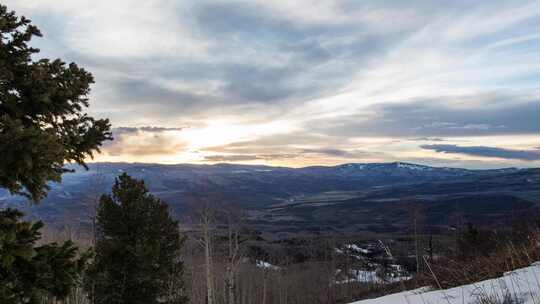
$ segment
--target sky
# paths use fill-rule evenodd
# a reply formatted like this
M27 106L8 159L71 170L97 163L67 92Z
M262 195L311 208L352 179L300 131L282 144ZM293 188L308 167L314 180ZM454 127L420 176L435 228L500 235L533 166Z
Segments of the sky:
M286 166L331 165L350 162L383 162L402 161L429 165L473 168L522 167L540 167L540 1L485 1L463 0L450 1L268 0L236 1L182 0L117 0L113 1L49 0L3 0L8 8L31 19L45 35L31 44L41 49L40 56L74 62L90 71L96 79L91 95L89 113L94 116L111 119L115 140L105 144L95 161L210 164L224 162Z

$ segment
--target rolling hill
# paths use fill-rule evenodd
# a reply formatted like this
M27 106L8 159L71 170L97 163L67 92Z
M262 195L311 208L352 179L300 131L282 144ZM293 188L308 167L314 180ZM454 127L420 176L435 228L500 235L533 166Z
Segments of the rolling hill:
M109 192L116 175L126 172L135 177L144 179L151 192L168 202L177 216L182 217L189 213L192 205L204 201L209 201L218 204L234 204L248 211L250 224L257 229L282 237L299 233L323 233L327 231L338 231L345 234L362 232L379 233L402 231L409 221L408 211L413 205L421 207L425 215L425 223L435 229L446 229L458 217L462 220L488 225L496 225L514 215L534 209L540 200L540 169L522 169L510 168L491 170L471 170L455 168L435 167L398 162L394 163L350 164L327 167L292 168L225 164L209 165L192 165L188 164L170 165L114 163L93 163L89 171L74 166L75 173L65 174L61 184L51 184L52 189L48 197L37 206L29 206L22 197L14 197L5 192L0 192L0 204L4 206L16 206L27 211L30 217L39 218L52 225L62 225L67 222L80 224L83 228L89 223L95 201L99 194Z

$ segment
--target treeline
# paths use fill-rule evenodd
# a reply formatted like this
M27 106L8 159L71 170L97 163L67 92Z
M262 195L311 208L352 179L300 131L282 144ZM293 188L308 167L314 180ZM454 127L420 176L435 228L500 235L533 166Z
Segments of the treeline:
M159 277L166 281L170 282L168 286L189 303L198 304L212 303L216 304L279 303L303 304L314 303L348 303L358 298L404 288L400 284L377 281L360 281L350 274L355 269L362 269L370 262L383 264L391 261L385 255L384 250L374 252L370 260L359 260L350 252L338 250L342 242L332 239L297 239L271 242L265 240L256 232L245 229L247 219L241 210L225 205L210 205L202 203L194 211L189 224L193 229L183 231L178 238L182 240L180 252L175 252L176 261L181 261L182 273L162 273ZM124 258L119 263L115 262L114 256L101 254L102 242L106 241L109 247L122 248L127 245L118 238L103 234L104 217L110 222L115 222L118 231L129 230L120 228L121 225L130 226L120 213L107 212L100 201L96 221L97 228L95 255L100 258L102 266L90 263L87 271L82 273L82 284L78 285L74 295L65 304L102 303L95 300L100 290L95 288L96 279L104 276L96 276L93 269L108 269L122 278ZM129 275L134 279L151 276L148 272L134 271L141 266L128 263L133 266ZM58 233L58 238L63 239L68 235L79 244L92 244L88 238L78 239L75 234ZM122 290L121 286L126 283L121 280L116 280L116 292ZM153 256L143 256L141 262L153 260ZM145 219L138 219L131 224L144 223ZM122 175L119 179L131 180L130 176ZM156 225L154 220L145 225ZM134 234L133 239L139 238ZM129 253L122 253L124 257Z
M184 252L186 290L190 299L190 303L197 304L209 303L220 304L252 304L289 303L293 304L324 303L348 303L358 298L361 294L387 287L385 282L361 282L347 275L355 266L364 267L367 261L360 261L348 254L339 253L337 249L340 243L333 239L299 239L273 242L265 240L256 232L248 229L247 218L239 209L221 204L217 206L202 203L198 208L191 224L196 229L188 232Z
M444 253L433 259L425 259L423 265L423 271L416 277L420 284L436 286L446 288L453 287L502 276L506 272L519 268L528 266L535 262L540 260L540 210L534 209L524 214L517 215L510 220L507 227L499 229L478 227L471 223L466 223L455 228L455 236L445 249Z
M242 303L348 303L363 298L368 298L428 285L447 288L499 276L504 272L528 265L540 258L538 233L539 221L535 214L519 217L510 228L499 231L479 227L467 222L451 227L446 234L433 236L427 227L418 224L415 235L414 220L411 221L410 236L392 241L371 244L369 254L363 254L361 261L354 250L346 250L354 240L326 238L314 239L292 239L271 242L263 239L258 233L248 230L246 218L241 210L222 205L216 206L201 204L191 218L190 226L195 229L183 232L184 243L180 256L183 263L183 293L190 303L213 303L217 304ZM411 276L409 280L391 281L392 272L388 272L389 281L356 281L353 276L340 276L359 269L369 270L369 264L378 265L377 274L380 278L385 278L384 269L390 265L402 265ZM418 246L420 265L416 265L416 250ZM416 276L414 272L418 267L420 271Z

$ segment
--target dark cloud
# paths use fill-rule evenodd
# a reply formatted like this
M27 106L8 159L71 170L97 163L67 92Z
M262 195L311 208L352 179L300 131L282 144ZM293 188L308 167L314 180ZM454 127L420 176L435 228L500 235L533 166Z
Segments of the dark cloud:
M246 161L261 160L265 160L269 161L274 160L289 159L298 157L298 155L292 154L262 154L258 155L240 154L229 154L225 155L209 155L204 157L204 161L217 162L237 162Z
M451 153L485 157L494 158L512 159L517 160L533 161L540 160L540 150L515 150L492 147L482 146L462 146L446 144L442 144L440 145L422 145L421 148L426 149L433 150L440 153Z
M208 2L202 1L193 3L189 12L178 11L178 17L189 31L202 42L210 42L208 54L198 54L189 58L163 53L142 53L135 59L128 57L110 57L66 47L66 57L94 70L98 80L95 91L102 92L101 103L124 109L123 116L114 111L109 115L114 122L129 123L129 118L137 115L143 110L148 117L163 118L180 115L189 115L194 119L214 114L245 114L247 108L251 113L270 112L284 111L289 106L331 94L349 83L351 75L356 74L370 62L382 57L390 50L389 46L399 43L406 35L374 33L363 30L362 24L320 24L308 25L296 20L288 20L259 5L243 1L223 2ZM173 84L177 84L179 89L172 89Z
M303 150L295 147L299 145L306 146L331 146L335 144L336 148L342 140L338 138L334 138L305 132L292 132L292 133L273 135L264 136L254 140L234 142L229 144L218 146L205 148L204 151L222 153L245 154L272 153L272 151L285 151L298 154Z
M308 88L295 87L286 81L299 72L290 67L282 67L278 68L250 65L233 65L225 68L225 76L226 84L222 89L225 94L231 96L233 100L238 100L250 102L266 102L279 100L284 101L288 98L303 91L307 92L311 89L311 93L316 88Z
M174 90L157 84L149 80L141 79L122 79L114 84L115 89L122 101L129 104L142 105L150 105L158 107L167 106L172 106L177 108L184 107L188 109L192 108L205 107L201 104L204 102L207 106L210 102L215 102L217 98L206 93L202 94L195 93L185 90Z
M315 121L308 124L308 128L327 135L348 137L359 136L418 137L478 136L483 135L520 134L540 134L540 125L537 120L540 115L540 99L536 98L517 95L495 94L488 95L443 97L415 100L405 103L391 103L375 105L368 109L363 113L321 121Z
M333 157L346 158L359 158L364 157L371 156L371 154L367 152L360 150L355 150L351 151L347 150L331 148L318 148L316 149L304 149L303 148L302 153L307 154L317 154L329 156Z
M180 131L186 128L184 127L164 127L148 126L145 126L141 127L119 127L113 128L113 134L130 133L145 132L154 133L158 133L168 131Z
M194 118L203 117L214 114L227 114L250 113L255 115L265 115L278 111L282 111L285 104L300 99L318 97L327 87L323 85L319 85L317 81L299 81L294 79L308 72L304 69L294 65L279 67L273 67L256 64L234 64L223 62L213 64L203 63L175 71L168 71L167 79L171 83L176 83L183 89L173 89L160 84L157 80L124 78L110 80L111 99L117 105L123 105L131 108L135 107L144 111L146 115L160 117L184 115L189 115ZM197 87L204 83L220 83L213 90ZM197 76L190 76L192 69ZM314 75L303 75L308 79ZM200 70L207 71L201 75Z
M245 47L257 47L261 45L267 46L274 49L279 47L284 43L299 42L311 37L315 37L327 35L352 35L356 32L357 27L350 24L301 24L285 18L280 17L279 15L269 11L263 6L243 1L228 1L230 2L203 3L195 7L194 13L197 24L200 30L214 39L220 39L230 43L232 41L238 41L250 43Z
M266 160L276 160L289 159L296 158L300 155L296 154L294 154L288 153L290 154L284 153L272 153L268 154L263 154L259 155L260 158Z
M229 152L234 151L241 151L246 153L228 154L220 154L205 156L205 161L220 162L225 162L229 161L234 162L241 161L264 160L268 161L277 160L300 158L310 155L325 156L347 159L358 159L358 158L370 156L370 154L364 151L356 150L351 151L333 148L300 149L292 147L284 146L280 149L287 152L281 153L266 153L262 152L269 148L262 146L260 147L251 147L239 149L224 149L223 147L219 148L208 149L205 151L225 151ZM247 143L234 143L226 146L228 148L235 147L242 147ZM268 150L276 150L272 148Z
M442 142L447 140L443 138L433 137L419 137L415 138L411 138L407 140L414 141L429 141Z
M212 66L201 66L198 70L213 70L215 78L225 82L220 92L225 100L248 103L282 103L292 100L305 100L319 96L328 90L335 91L350 81L350 75L368 62L385 54L388 50L388 46L398 43L404 36L364 32L358 35L361 25L346 24L302 24L283 18L259 5L242 1L234 2L201 3L193 8L195 27L210 40L218 42L214 53L219 54L222 58L212 62ZM247 52L251 55L240 63L228 61L227 56L237 57Z
M248 161L257 160L261 159L257 156L253 155L209 155L204 157L205 162L206 161L215 162L231 162Z

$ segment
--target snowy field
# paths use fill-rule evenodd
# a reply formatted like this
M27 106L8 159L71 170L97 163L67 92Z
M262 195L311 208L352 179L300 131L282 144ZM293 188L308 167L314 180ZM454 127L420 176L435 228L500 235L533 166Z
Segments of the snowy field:
M425 288L388 295L383 297L355 302L350 304L436 304L440 303L445 304L483 304L488 303L499 304L540 304L540 262L535 262L531 266L506 273L502 277L444 290L432 290Z

